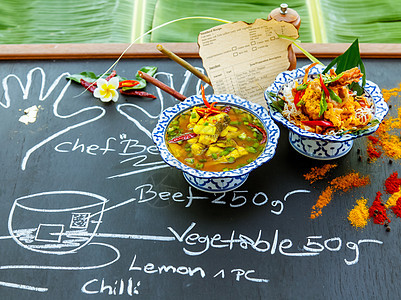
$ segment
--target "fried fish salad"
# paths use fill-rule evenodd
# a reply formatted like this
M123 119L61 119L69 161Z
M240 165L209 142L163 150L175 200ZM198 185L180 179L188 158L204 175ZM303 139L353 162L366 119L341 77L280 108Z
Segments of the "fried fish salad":
M369 124L373 117L374 113L374 106L372 101L365 94L359 95L349 87L352 83L358 82L363 75L359 69L356 67L338 74L333 70L326 74L320 74L308 77L308 68L302 82L295 80L288 84L284 85L283 92L283 101L282 113L284 117L297 126L308 131L320 134L337 134L362 128Z

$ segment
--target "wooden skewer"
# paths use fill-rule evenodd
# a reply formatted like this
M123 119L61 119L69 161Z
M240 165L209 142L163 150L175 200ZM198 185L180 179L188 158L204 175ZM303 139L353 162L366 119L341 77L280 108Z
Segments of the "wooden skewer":
M153 77L148 74L141 71L138 71L138 75L145 80L150 83L158 87L164 91L168 93L177 99L181 101L184 101L187 97L181 94L175 90L168 86L162 82Z
M210 80L207 76L203 74L197 69L186 61L181 58L172 52L162 46L163 45L158 44L156 48L161 52L171 59L179 64L188 70L193 74L206 83L210 85L212 85Z

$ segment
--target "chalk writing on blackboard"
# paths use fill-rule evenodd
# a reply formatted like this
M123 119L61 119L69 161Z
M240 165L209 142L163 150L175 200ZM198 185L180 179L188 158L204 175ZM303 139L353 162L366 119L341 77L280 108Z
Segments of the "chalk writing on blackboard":
M179 263L155 262L154 258L134 253L124 253L113 241L119 240L170 244L174 244L185 257L205 257L210 251L241 251L245 253L256 253L268 256L299 257L297 259L318 257L321 253L332 253L338 255L348 267L360 262L360 248L384 244L379 240L366 238L354 241L337 236L311 235L305 234L303 244L295 246L294 239L276 228L264 229L258 227L243 233L240 229L210 232L204 232L203 224L194 218L184 228L178 228L173 224L164 225L155 232L139 233L103 232L102 228L107 228L107 212L124 208L129 205L136 208L154 200L171 201L189 208L197 201L209 201L211 205L226 205L237 210L249 204L278 218L285 211L287 202L308 195L310 190L300 189L284 191L281 199L271 198L266 191L258 190L237 190L229 193L215 194L195 194L191 185L176 191L166 191L145 181L133 187L131 196L120 201L114 200L114 206L104 195L73 189L40 191L14 197L8 220L8 235L0 237L0 243L10 241L27 252L47 256L53 255L52 264L41 261L29 263L1 263L0 270L65 270L81 272L109 267L119 261L128 261L129 277L113 280L100 275L84 281L79 287L83 294L137 295L144 284L143 280L135 280L134 274L181 276L193 277L203 281L207 278L233 280L237 282L271 283L268 275L255 268L235 265L223 267L218 265L212 267L203 265L189 266ZM159 111L151 113L145 108L133 103L117 104L114 108L122 117L135 125L137 129L145 135L145 140L120 131L105 137L99 143L87 143L80 135L79 129L106 116L106 109L99 105L93 105L68 113L63 112L60 106L70 85L70 81L62 82L70 74L66 72L56 76L46 91L46 74L42 68L36 67L27 72L26 84L15 74L8 75L2 81L5 101L0 104L6 110L12 105L9 86L9 80L17 80L25 100L29 97L34 72L38 72L42 80L39 93L39 101L53 99L53 115L56 119L66 121L61 130L56 131L32 145L24 153L19 167L23 173L29 166L30 158L43 146L54 140L53 150L61 160L65 154L74 154L112 158L120 164L129 164L130 168L105 176L105 180L115 180L169 167L161 159L151 140L151 129L137 118L130 114L129 110L137 110L150 119L156 120L165 106L163 94L158 88ZM21 283L0 281L0 286L46 293L50 287ZM96 261L84 259L93 249L102 249L107 255L97 257ZM71 124L73 117L92 110L92 116ZM187 71L179 91L184 94L191 74ZM67 255L79 256L78 265L61 259ZM163 76L174 87L173 74L161 72L155 76ZM57 95L53 95L60 84L61 89ZM200 79L196 85L196 91L200 90Z
M293 252L293 242L288 238L279 239L279 229L275 230L273 240L266 240L263 230L257 230L254 236L245 235L234 230L225 238L220 232L212 235L202 235L194 230L197 224L193 222L182 232L178 232L172 225L167 228L170 234L165 236L110 233L97 232L101 223L104 211L117 208L135 201L135 199L130 199L119 205L114 205L108 209L104 207L108 201L104 197L90 193L77 191L50 191L26 196L16 199L10 213L8 224L11 237L21 246L29 250L49 254L62 255L75 252L87 245L106 246L116 252L113 260L96 265L81 266L77 267L71 266L12 265L0 266L0 270L9 269L82 270L107 267L117 261L121 255L119 250L113 245L106 243L92 242L92 238L146 240L161 242L177 242L183 244L183 253L190 256L199 256L211 249L222 249L227 248L231 250L238 248L247 251L255 251L274 255L278 253L284 256L301 257L317 256L324 251L337 252L343 248L341 238L337 237L325 239L321 236L308 236L302 250ZM381 240L363 239L356 242L348 241L344 247L355 252L352 259L344 258L346 265L356 264L359 260L359 245L369 243L382 244ZM148 274L159 273L166 268L157 269L151 262L141 267L135 265L136 260L135 256L129 269L131 271L142 271ZM293 191L286 194L285 198L294 194L300 191ZM188 269L187 273L193 276L197 272ZM53 207L43 207L43 203L53 204ZM180 267L171 266L169 269L176 270ZM201 278L205 272L201 267ZM266 278L259 282L269 282ZM181 266L180 273L185 268ZM73 202L77 206L71 206ZM13 216L17 215L18 219Z
M25 86L20 77L14 74L7 75L2 81L4 92L5 103L0 102L0 105L4 108L9 108L12 102L10 94L9 83L10 79L16 79L22 91L24 100L28 99L32 84L33 74L38 71L41 76L41 80L39 96L39 101L44 101L50 98L58 85L64 85L58 95L56 95L53 105L53 113L56 118L64 119L68 119L89 111L99 111L96 116L74 124L69 124L63 129L54 133L29 149L26 152L21 163L21 169L25 171L30 156L37 150L49 142L72 130L86 125L96 121L105 116L106 111L103 107L96 105L86 107L69 114L63 114L59 108L60 103L65 97L65 95L71 83L70 81L61 81L71 75L67 72L60 74L52 83L49 88L45 92L46 74L42 68L36 67L27 72L26 80ZM126 113L124 109L128 107L134 108L143 112L149 119L157 119L164 108L164 101L162 92L158 88L158 93L160 101L160 111L155 114L151 114L141 106L131 103L120 104L116 106L116 110L122 115L135 124L140 131L144 132L151 140L151 129L143 126L140 121ZM159 72L154 76L165 76L170 81L170 85L174 88L173 75L165 72ZM184 75L185 79L180 91L185 91L191 74L188 70ZM93 148L86 149L89 154L92 154ZM157 164L162 164L162 162L158 162Z

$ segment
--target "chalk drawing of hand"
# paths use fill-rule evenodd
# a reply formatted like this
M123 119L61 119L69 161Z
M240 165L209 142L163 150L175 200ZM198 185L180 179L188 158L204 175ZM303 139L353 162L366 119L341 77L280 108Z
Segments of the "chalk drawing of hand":
M10 74L2 79L2 87L4 91L4 96L0 101L0 114L2 120L18 120L21 114L21 106L24 109L34 105L38 105L46 108L46 112L39 110L37 121L33 124L25 125L19 122L16 124L12 122L3 122L4 126L10 126L10 131L18 131L21 127L21 138L25 141L27 132L34 133L35 137L41 134L40 141L35 140L28 145L29 149L25 150L21 162L21 169L25 170L31 156L40 148L49 142L73 129L80 127L95 121L101 118L105 115L106 111L103 107L95 105L89 107L86 102L80 96L78 100L71 96L66 95L71 82L65 78L70 75L67 71L54 78L47 79L45 71L40 67L34 67L26 73L26 82L16 74ZM1 133L8 132L3 126ZM47 119L50 119L50 127L47 123ZM43 137L43 132L45 132L45 137ZM47 85L49 80L50 86Z
M163 95L158 88L158 98L152 101L157 101L159 105L156 109L156 113L152 114L146 109L145 109L139 105L133 103L129 103L119 104L116 108L118 112L136 125L138 129L144 132L151 140L151 133L156 124L157 120L164 108L164 99ZM155 77L162 75L166 76L169 82L168 84L174 88L173 79L173 75L168 73L159 72L155 74ZM148 107L155 111L154 105Z
M152 129L156 126L158 119L166 104L165 97L165 92L163 92L157 87L157 99L153 100L147 107L149 109L146 109L141 106L134 103L125 103L116 105L116 110L123 116L131 122L151 140L152 140ZM128 157L119 163L130 164L133 169L120 173L109 176L108 179L133 175L162 168L168 168L169 166L163 162L159 156L156 161L148 160L149 156L145 153L135 153L135 154L125 156ZM174 82L172 73L159 72L154 75L161 81L167 81L166 84L174 89ZM188 85L189 80L192 75L188 70L184 75L184 81L179 92L183 93ZM152 152L157 153L157 149L155 145ZM175 102L178 102L173 97L169 97ZM200 90L200 84L198 81L199 88Z

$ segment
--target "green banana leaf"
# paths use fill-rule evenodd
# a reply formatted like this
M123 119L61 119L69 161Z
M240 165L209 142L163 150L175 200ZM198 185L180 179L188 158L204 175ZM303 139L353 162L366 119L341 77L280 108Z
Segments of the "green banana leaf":
M262 0L247 1L245 0L200 0L196 1L190 0L158 0L154 15L152 28L171 20L191 16L206 16L223 19L234 22L237 21L244 21L250 23L254 22L258 18L266 19L271 11L278 7L277 2ZM151 42L197 42L197 37L199 32L221 24L220 22L209 20L195 19L197 20L186 20L174 23L151 33ZM311 40L310 31L306 30L310 25L307 17L302 18L302 15L306 16L307 12L307 7L304 0L297 0L287 2L290 8L294 9L300 14L302 21L300 32L301 40Z
M30 1L12 0L2 0L0 7L0 43L7 44L30 43L103 43L130 42L133 21L132 17L134 1L123 0L119 1L97 0L98 1L82 0L78 1L74 0L34 0Z
M328 39L322 42L339 43L352 43L357 37L360 43L401 43L401 1L385 0L378 1L368 0L320 0L321 10L323 12L324 28Z
M301 18L301 25L299 33L299 41L307 43L352 43L357 37L360 43L401 43L401 7L399 1L353 0L300 0L286 2L289 6L297 11ZM253 1L239 0L225 1L217 0L202 1L182 0L158 0L154 14L153 27L176 18L187 16L204 15L234 21L240 21L252 22L257 18L266 18L271 10L278 7L281 2L257 0ZM194 20L170 25L152 33L151 42L196 42L198 33L221 23L208 21Z
M5 44L40 43L129 43L134 41L138 43L151 42L196 42L199 32L221 24L221 22L203 19L184 20L161 26L166 23L176 19L194 16L204 16L233 21L253 22L258 18L266 18L271 11L279 6L281 2L266 0L123 0L116 1L104 0L34 0L30 1L14 0L2 0L0 7L0 43ZM287 5L298 12L301 18L301 24L299 41L307 43L352 43L357 37L360 43L401 43L401 4L399 0L288 0Z

